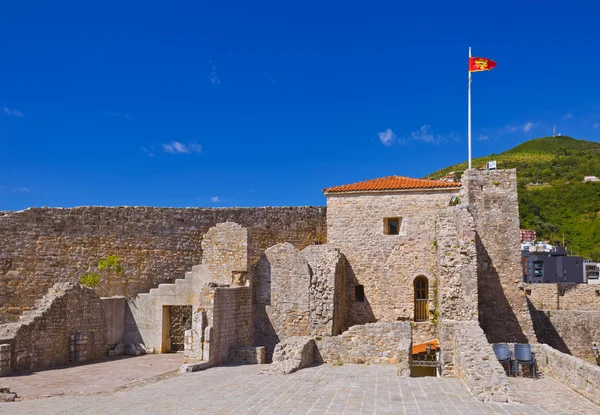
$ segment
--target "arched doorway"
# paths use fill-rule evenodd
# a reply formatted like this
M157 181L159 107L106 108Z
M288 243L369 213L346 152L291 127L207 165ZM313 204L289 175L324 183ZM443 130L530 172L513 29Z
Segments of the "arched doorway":
M429 302L428 295L428 282L427 278L423 276L420 276L414 279L414 322L424 321L428 321L428 306Z

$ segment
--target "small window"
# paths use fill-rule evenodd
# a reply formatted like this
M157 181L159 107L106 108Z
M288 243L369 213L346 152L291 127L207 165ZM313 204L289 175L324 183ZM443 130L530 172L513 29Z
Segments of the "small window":
M365 300L364 286L362 285L356 285L355 288L355 301L358 302L364 302Z
M401 218L385 218L384 221L384 233L388 235L398 235L400 232Z

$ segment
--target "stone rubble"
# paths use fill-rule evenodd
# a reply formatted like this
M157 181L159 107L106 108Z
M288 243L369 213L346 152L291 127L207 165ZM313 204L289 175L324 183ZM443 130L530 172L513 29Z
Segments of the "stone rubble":
M315 342L312 337L304 336L292 336L278 343L273 354L273 361L268 370L268 374L289 374L311 365L315 362L314 349L315 351Z

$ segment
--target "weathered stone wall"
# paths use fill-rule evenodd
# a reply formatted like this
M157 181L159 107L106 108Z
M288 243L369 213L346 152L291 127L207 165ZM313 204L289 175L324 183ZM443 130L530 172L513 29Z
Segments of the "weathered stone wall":
M86 336L85 353L78 356L89 360L106 356L108 348L106 319L101 300L92 289L73 283L56 283L38 303L38 307L25 313L20 322L0 325L0 344L11 344L11 366L13 371L18 371L37 368L45 368L69 363L70 353L71 335L78 334Z
M597 294L596 290L600 290L600 288L594 285L580 284L528 284L524 287L531 307L540 310L563 310L586 311L593 311L600 312L600 295Z
M514 401L514 395L510 390L508 378L503 368L497 359L492 347L488 342L484 333L477 321L460 321L442 320L441 324L442 376L459 378L463 380L479 401L486 402L490 401L497 402L509 402Z
M536 356L537 367L544 373L551 376L596 404L600 406L600 367L595 364L591 364L580 359L561 352L545 344L536 344L531 347Z
M434 321L432 322L417 322L413 323L412 332L412 339L413 345L423 343L435 339L439 339L439 335L438 324Z
M316 361L328 363L383 364L395 364L399 366L399 373L406 376L409 371L409 360L411 353L412 335L410 322L402 322L379 322L353 326L339 336L317 338L317 352Z
M212 227L222 222L233 221L248 229L248 260L251 264L256 262L265 249L276 243L289 242L300 249L312 244L326 242L326 209L321 207L230 208L216 209L194 208L108 207L83 207L70 209L50 208L33 208L22 211L0 213L0 322L15 321L24 309L31 308L55 282L76 280L88 271L96 271L97 261L110 255L120 256L123 273L102 272L102 281L95 289L100 296L123 295L129 297L148 291L159 284L181 278L193 265L200 264L202 259L202 236Z
M560 351L585 360L592 363L597 362L591 351L592 343L600 344L600 312L588 311L556 310L550 311L536 310L532 310L531 313L537 337L539 342L547 344Z
M447 207L452 196L458 193L457 189L436 191L414 191L344 194L331 194L327 196L328 212L327 216L328 244L339 247L349 263L348 273L349 325L361 324L376 321L412 320L414 311L414 281L417 276L426 276L429 283L430 313L435 311L435 289L437 276L436 219L441 208ZM384 230L384 218L401 217L402 221L399 235L385 235ZM355 285L363 285L366 298L365 302L355 301L354 290Z
M214 300L212 312L212 318L209 318L209 323L212 327L212 337L210 343L210 362L216 365L226 363L228 359L230 348L233 346L248 346L252 344L253 336L252 311L252 298L250 287L232 287L230 288L218 288L214 289Z
M300 251L287 242L270 247L254 268L252 282L253 287L254 327L254 345L266 346L267 361L270 361L276 344L284 338L295 336L306 336L310 334L310 325L311 315L309 303L309 296L311 273L308 263Z
M328 245L310 246L300 251L287 242L270 247L252 270L253 303L254 317L254 344L266 346L267 361L270 361L276 344L289 337L298 336L311 336L336 335L347 328L346 275L347 264L344 257L339 250Z
M346 273L347 265L346 260L339 250L328 245L312 245L302 250L302 255L307 259L311 273L309 294L310 314L310 326L309 331L311 335L318 336L337 335L348 328L347 317Z
M202 264L206 266L213 276L213 282L220 284L232 284L233 271L248 272L248 230L235 222L226 222L217 225L209 230L204 236L202 242Z
M11 344L0 344L0 377L9 375L11 372Z
M524 292L519 289L522 276L520 248L520 232L518 206L516 169L510 170L468 170L463 176L463 187L460 197L467 200L474 218L477 234L477 241L479 321L490 342L522 342L535 341L535 336Z
M256 346L232 346L230 349L228 362L231 364L264 364L266 361L265 349L264 346L254 347Z
M438 294L439 308L441 318L453 320L478 320L477 263L475 223L467 205L459 205L440 209L436 224L436 232L437 258L439 278Z

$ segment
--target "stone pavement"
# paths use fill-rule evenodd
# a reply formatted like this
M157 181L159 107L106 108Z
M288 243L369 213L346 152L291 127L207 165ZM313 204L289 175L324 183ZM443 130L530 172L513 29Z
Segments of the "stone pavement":
M515 384L528 391L526 404L484 404L476 401L461 380L441 378L397 378L395 366L361 365L346 365L340 366L324 365L308 368L286 376L259 374L267 365L217 367L205 371L172 376L160 381L111 393L82 396L62 396L0 404L0 414L347 414L398 414L413 415L448 414L480 414L575 415L600 414L600 408L582 397L550 379L517 379Z
M31 399L59 395L84 395L110 391L129 385L136 384L160 375L178 370L184 359L183 353L170 353L168 354L156 354L133 357L129 356L122 356L75 366L66 366L45 370L31 372L17 373L7 377L0 378L0 385L7 385L23 399Z

